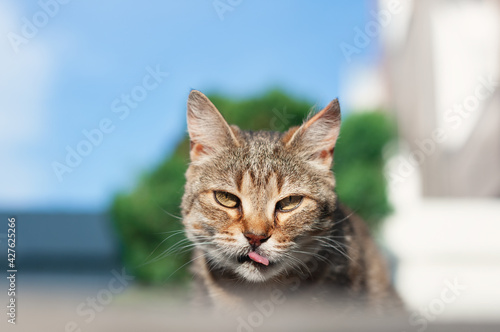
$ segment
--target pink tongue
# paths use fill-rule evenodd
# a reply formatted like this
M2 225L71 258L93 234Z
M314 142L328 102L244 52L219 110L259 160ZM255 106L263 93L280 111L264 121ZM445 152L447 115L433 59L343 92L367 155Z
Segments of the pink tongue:
M258 263L260 263L267 266L268 264L269 266L269 260L266 258L260 255L253 251L248 254L248 255L250 259Z

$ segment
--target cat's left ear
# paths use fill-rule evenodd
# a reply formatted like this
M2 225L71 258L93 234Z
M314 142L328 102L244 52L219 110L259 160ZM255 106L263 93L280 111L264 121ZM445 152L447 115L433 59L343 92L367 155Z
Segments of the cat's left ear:
M298 128L293 128L285 135L286 145L299 150L302 155L308 160L316 162L329 168L332 165L334 148L340 131L341 117L340 107L338 99L334 99L323 109L310 118L302 125Z

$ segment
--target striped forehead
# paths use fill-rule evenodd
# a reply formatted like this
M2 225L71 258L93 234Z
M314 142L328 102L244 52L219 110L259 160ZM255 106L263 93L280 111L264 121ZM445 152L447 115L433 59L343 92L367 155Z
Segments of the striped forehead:
M244 132L245 144L241 148L241 158L238 162L238 166L235 175L234 182L242 200L243 206L247 205L247 209L259 209L267 215L270 211L264 211L272 208L271 215L274 210L274 206L269 206L269 203L274 200L280 195L284 181L280 157L282 146L278 133L262 132Z
M274 170L269 170L266 172L262 170L248 169L244 169L237 173L235 179L234 179L238 192L244 195L266 198L270 198L269 195L279 195L282 189L283 183L283 175Z
M241 172L237 179L236 183L240 199L242 203L245 215L260 215L261 217L265 216L270 219L273 217L274 211L274 204L281 191L282 181L280 175L271 171L267 173L260 172L260 173L250 169Z

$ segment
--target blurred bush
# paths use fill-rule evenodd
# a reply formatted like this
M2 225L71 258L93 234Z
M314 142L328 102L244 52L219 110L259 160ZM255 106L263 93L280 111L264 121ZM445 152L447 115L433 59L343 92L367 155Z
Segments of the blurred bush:
M170 156L153 171L144 175L135 189L130 193L120 193L115 198L110 212L121 241L124 262L128 269L141 281L154 284L171 283L182 283L190 278L187 272L191 246L184 236L180 216L180 204L185 180L184 175L189 159L189 139L185 137ZM342 201L365 219L374 230L382 219L390 210L386 192L386 184L383 172L382 148L394 137L394 131L385 114L377 112L353 114L344 118L339 140L335 149L335 161L334 170L337 180L337 190ZM209 97L229 123L238 125L241 129L252 130L276 130L283 131L292 126L300 125L309 111L311 103L306 100L293 98L280 91L274 90L260 97L243 100L232 100L220 95L213 95Z
M389 142L396 138L396 130L394 124L386 113L380 112L364 112L351 114L343 120L340 135L335 149L334 162L334 171L336 179L336 189L340 200L365 220L373 231L377 231L384 217L390 213L391 209L387 194L387 186L384 170L383 150Z

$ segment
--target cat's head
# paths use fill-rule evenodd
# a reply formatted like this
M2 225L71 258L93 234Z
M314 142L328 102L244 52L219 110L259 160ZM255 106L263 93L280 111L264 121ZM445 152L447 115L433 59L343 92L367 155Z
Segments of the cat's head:
M304 264L317 253L319 241L315 236L331 228L332 224L331 215L335 208L334 178L331 169L334 148L340 129L340 108L337 100L333 100L329 105L306 121L302 126L291 128L285 133L263 131L255 132L242 131L235 126L230 126L207 97L198 91L192 91L189 97L187 109L188 129L191 141L190 156L191 162L186 174L187 181L182 204L183 221L188 238L201 249L209 263L235 274L248 281L261 282L304 268Z

